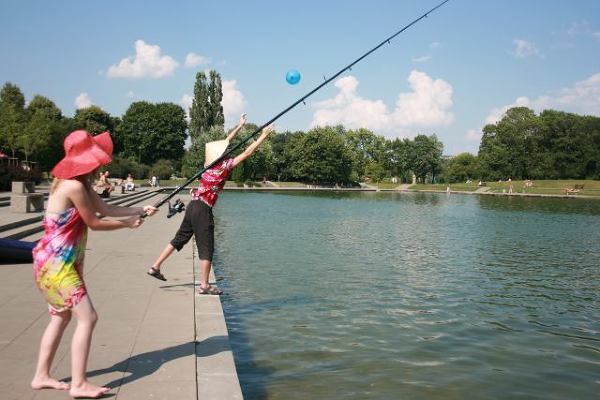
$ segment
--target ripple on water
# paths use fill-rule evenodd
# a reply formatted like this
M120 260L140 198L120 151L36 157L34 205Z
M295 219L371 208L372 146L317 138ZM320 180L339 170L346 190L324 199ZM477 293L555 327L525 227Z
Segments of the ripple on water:
M225 193L216 212L217 224L216 274L226 277L222 284L230 295L222 299L241 384L246 398L285 399L315 398L338 399L366 399L529 398L536 399L593 398L596 394L600 334L598 330L600 231L600 203L531 200L406 194L294 195Z

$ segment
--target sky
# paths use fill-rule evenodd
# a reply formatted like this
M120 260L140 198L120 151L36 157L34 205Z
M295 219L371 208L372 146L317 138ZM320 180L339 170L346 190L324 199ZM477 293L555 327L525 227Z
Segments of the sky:
M116 116L122 116L133 101L174 102L187 109L191 104L196 72L214 69L223 77L223 104L227 128L236 124L242 111L248 113L248 121L262 125L338 71L440 2L427 0L231 1L150 1L0 0L0 84L11 82L19 86L29 101L36 93L52 99L65 115L72 116L76 109L94 104ZM527 106L538 112L548 108L600 117L600 0L452 0L356 65L275 122L277 131L307 130L315 126L342 124L349 129L365 128L388 138L436 134L444 144L444 154L477 153L483 125L497 121L510 106ZM301 81L294 86L287 83L284 76L290 68L301 72Z

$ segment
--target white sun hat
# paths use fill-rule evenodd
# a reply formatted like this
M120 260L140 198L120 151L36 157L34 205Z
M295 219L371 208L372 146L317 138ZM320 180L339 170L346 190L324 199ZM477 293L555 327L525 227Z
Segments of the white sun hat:
M205 148L205 160L204 165L205 167L209 165L219 158L219 157L223 155L229 145L229 141L226 139L215 141L206 143Z

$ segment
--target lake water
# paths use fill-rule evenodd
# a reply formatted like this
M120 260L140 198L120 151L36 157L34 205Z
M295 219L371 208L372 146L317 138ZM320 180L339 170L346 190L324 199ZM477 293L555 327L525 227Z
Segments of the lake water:
M215 209L217 245L214 269L226 294L222 299L241 385L247 399L592 399L600 392L600 201L411 193L224 193Z

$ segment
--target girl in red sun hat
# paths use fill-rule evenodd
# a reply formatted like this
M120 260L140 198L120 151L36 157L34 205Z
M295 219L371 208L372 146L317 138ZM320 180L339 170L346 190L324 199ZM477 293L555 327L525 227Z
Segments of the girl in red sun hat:
M55 178L51 187L44 222L45 234L33 250L35 283L48 303L50 321L42 337L36 372L31 384L32 389L51 388L70 391L72 397L99 398L111 389L94 385L86 379L86 369L92 334L97 318L96 312L89 298L83 278L83 265L88 226L93 230L114 230L122 228L138 228L142 222L141 215L153 215L158 210L152 206L136 207L121 207L106 204L90 187L96 170L112 161L113 144L109 133L105 132L94 137L86 131L80 130L68 135L64 142L65 156L52 170ZM50 377L51 364L60 341L72 315L78 320L72 341L72 380L70 385ZM97 217L97 213L108 216L130 218L113 220L102 220Z

